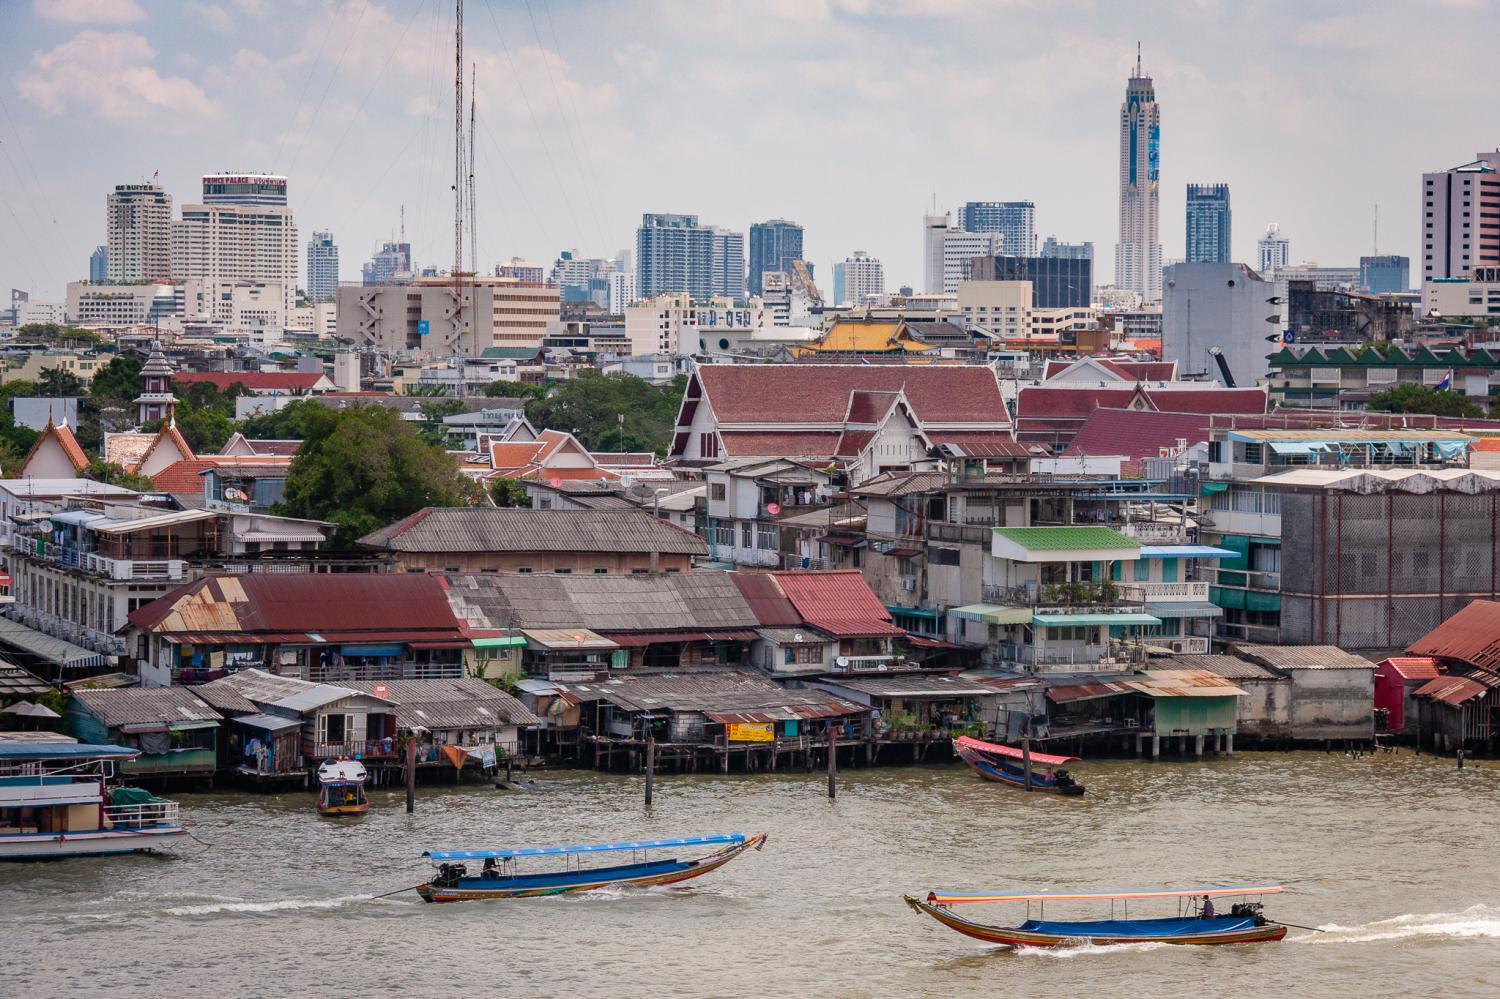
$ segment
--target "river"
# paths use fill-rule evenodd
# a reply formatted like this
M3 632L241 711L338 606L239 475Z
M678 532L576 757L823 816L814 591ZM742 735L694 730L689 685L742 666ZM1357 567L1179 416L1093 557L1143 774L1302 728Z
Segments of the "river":
M1500 833L1495 820L1500 764L1467 767L1405 751L1367 756L1245 753L1204 763L1099 761L1075 768L1090 793L1071 800L984 784L958 764L841 772L837 801L829 802L819 773L660 778L652 812L641 806L642 779L577 771L538 772L539 790L519 794L479 786L420 788L417 812L406 816L399 792L377 790L371 814L358 819L320 820L309 795L190 794L178 796L195 837L167 857L125 857L0 866L0 919L6 950L0 994L33 997L85 994L119 996L780 996L1293 995L1306 997L1500 995ZM1017 953L967 940L901 904L903 892L1136 886L1280 880L1289 893L1266 899L1270 915L1329 931L1292 930L1283 943L1221 948L1150 945ZM425 878L422 849L668 836L730 830L769 831L769 845L686 887L431 907L410 892L374 901L369 897Z

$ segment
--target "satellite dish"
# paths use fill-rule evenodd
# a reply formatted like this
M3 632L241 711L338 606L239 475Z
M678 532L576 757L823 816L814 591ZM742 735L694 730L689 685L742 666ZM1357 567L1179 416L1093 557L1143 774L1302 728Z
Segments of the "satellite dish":
M555 489L560 487L562 483L562 478L555 476L548 481L550 486Z
M766 509L768 514L772 516L777 516L782 511L779 503L768 503Z
M842 668L847 668L849 665L849 657L841 655L837 657L835 661L838 666Z
M44 533L50 533L54 531L54 526L49 520L43 520L38 526L40 531Z

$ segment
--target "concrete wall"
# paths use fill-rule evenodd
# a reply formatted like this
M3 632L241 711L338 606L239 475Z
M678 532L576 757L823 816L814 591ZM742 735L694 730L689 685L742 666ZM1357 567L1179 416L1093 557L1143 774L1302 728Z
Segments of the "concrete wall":
M1291 736L1299 740L1369 740L1374 737L1373 701L1374 687L1372 662L1370 669L1282 669L1292 680L1291 715Z
M1221 348L1238 387L1252 386L1268 374L1267 356L1273 351L1265 338L1279 331L1279 326L1264 321L1278 309L1265 301L1273 296L1273 286L1244 264L1184 263L1167 268L1163 296L1162 360L1177 361L1183 375L1206 372L1213 378L1220 378L1218 368L1207 352L1209 347Z
M1239 734L1253 738L1288 738L1291 734L1291 680L1283 678L1245 679L1236 678L1233 682L1246 692L1246 696L1238 698L1237 719Z

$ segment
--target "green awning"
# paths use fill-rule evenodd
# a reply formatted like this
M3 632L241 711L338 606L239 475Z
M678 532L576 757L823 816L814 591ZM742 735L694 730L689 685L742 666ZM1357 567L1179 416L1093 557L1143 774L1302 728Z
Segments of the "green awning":
M938 611L934 610L886 605L886 609L894 616L903 616L935 620L941 617Z
M989 605L981 603L948 609L948 613L959 619L999 625L1020 624L1030 623L1033 618L1032 611L1028 608L1020 608Z
M1227 483L1217 482L1202 482L1200 485L1200 495L1206 496L1227 491L1229 487Z
M1217 617L1222 616L1223 612L1222 608L1209 602L1185 601L1183 602L1147 602L1146 607L1148 612L1161 618L1184 618Z
M1246 593L1246 609L1252 611L1280 611L1281 608L1279 594L1273 593L1258 592L1253 590Z
M475 638L470 640L473 647L477 649L492 648L522 647L527 645L527 639L521 635L495 637Z
M1144 613L1116 613L1100 612L1094 613L1060 614L1035 614L1032 618L1032 625L1044 627L1061 627L1079 625L1158 625L1163 622L1158 617Z

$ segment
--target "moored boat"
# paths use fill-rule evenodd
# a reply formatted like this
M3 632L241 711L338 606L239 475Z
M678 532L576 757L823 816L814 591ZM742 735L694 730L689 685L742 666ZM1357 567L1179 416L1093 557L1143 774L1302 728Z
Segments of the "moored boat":
M365 788L368 775L365 766L356 760L330 760L319 766L318 773L320 785L317 807L319 814L326 816L338 816L363 814L369 810L370 804Z
M63 742L0 741L0 860L32 860L156 851L188 834L179 823L178 804L135 788L112 787L116 763L141 755L137 749L122 746Z
M963 736L953 740L954 752L982 777L991 781L1025 789L1027 785L1025 763L1027 753L1020 749ZM1079 757L1051 755L1032 751L1029 755L1032 768L1030 789L1067 795L1082 795L1086 788L1074 780L1063 764L1078 761Z
M714 871L751 849L760 850L766 841L766 833L749 834L737 833L606 843L485 850L430 850L423 853L438 869L438 874L428 883L417 886L416 890L426 902L448 902L483 899L533 897L625 886L663 886L685 881ZM649 851L717 845L722 848L696 859L649 860ZM579 858L586 854L629 851L632 863L592 868L582 866ZM523 874L518 868L517 860L557 856L563 859L563 869ZM470 875L466 861L483 861L483 867L477 875Z
M961 934L993 944L1044 948L1082 944L1101 945L1154 942L1188 945L1218 945L1280 941L1288 928L1264 917L1261 903L1248 898L1282 892L1282 887L1273 884L1125 892L1034 893L989 895L928 893L925 900L905 895L906 904ZM952 907L959 904L1025 902L1027 919L1016 926L993 926L976 922L955 913ZM1076 921L1046 920L1045 903L1060 901L1109 901L1111 918ZM1132 919L1128 910L1130 901L1172 899L1177 901L1176 917ZM1233 904L1227 914L1218 915L1211 898L1245 897L1246 901ZM1033 904L1038 905L1038 918L1030 918ZM1117 919L1117 904L1124 906Z

